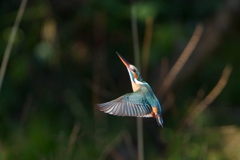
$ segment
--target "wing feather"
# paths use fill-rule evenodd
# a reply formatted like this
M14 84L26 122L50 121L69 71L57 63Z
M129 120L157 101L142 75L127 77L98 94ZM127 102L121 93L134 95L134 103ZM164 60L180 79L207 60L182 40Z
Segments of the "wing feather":
M138 91L131 93L126 94L116 99L109 102L104 103L95 105L100 109L98 110L103 111L110 114L120 116L125 116L144 117L151 117L153 116L151 114L152 110L151 106L147 100L147 99L141 88Z
M118 114L122 113L120 112L121 106L119 107L120 106L116 107L116 112L114 114L118 115Z

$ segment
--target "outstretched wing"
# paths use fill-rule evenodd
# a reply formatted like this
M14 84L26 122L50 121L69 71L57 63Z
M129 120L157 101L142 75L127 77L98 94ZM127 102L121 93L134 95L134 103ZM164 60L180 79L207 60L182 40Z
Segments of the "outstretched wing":
M150 105L144 95L143 90L140 89L135 92L126 94L116 99L109 102L104 103L95 105L100 109L98 110L103 111L106 113L119 116L124 116L143 117L152 117L151 113L152 111L152 109Z

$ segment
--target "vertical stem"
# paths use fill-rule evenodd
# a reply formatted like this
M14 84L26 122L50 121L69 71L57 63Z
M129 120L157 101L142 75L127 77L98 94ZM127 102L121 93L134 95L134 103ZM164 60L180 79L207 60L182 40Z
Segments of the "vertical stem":
M131 16L132 34L133 38L134 56L134 61L137 68L140 69L140 52L139 45L138 30L137 26L136 9L134 3L132 3L131 8ZM137 126L138 148L138 160L144 160L143 141L143 123L141 118L137 118Z
M153 19L152 17L148 17L146 20L145 25L145 32L143 44L142 53L142 74L145 79L147 77L147 73L149 62L150 49L152 36L153 24Z
M131 17L132 33L133 39L134 55L134 63L139 70L140 70L140 52L138 32L137 22L136 13L136 8L134 4L135 3L132 3L131 10Z
M0 70L0 92L1 90L2 84L6 69L10 55L14 41L17 31L19 27L20 21L21 23L22 16L24 12L27 2L27 0L22 0L22 1L19 8L16 19L15 20L14 25L13 25L9 39L4 53L3 59Z

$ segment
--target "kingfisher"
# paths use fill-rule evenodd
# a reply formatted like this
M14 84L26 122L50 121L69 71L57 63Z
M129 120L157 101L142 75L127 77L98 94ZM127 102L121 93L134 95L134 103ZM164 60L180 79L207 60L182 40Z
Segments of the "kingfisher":
M156 119L158 125L162 127L163 127L162 111L161 106L157 98L148 83L144 81L138 69L133 65L127 62L120 54L116 52L118 56L123 63L126 67L128 71L130 78L133 91L132 93L128 93L118 98L108 102L100 104L95 105L99 110L112 115L121 116L142 117L152 117Z

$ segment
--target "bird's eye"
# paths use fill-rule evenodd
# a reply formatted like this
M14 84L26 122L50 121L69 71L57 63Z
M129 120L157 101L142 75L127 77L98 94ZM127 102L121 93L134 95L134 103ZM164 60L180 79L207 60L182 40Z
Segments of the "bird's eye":
M136 72L136 69L134 68L131 70L134 72Z

